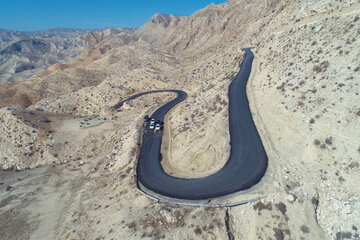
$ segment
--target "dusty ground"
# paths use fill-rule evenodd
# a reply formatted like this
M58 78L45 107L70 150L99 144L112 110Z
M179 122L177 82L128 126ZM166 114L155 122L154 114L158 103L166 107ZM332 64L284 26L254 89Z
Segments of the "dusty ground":
M218 6L213 5L188 17L156 15L142 28L135 32L137 40L121 46L116 45L119 35L100 43L101 47L110 44L112 49L83 65L70 67L14 86L14 93L7 95L0 91L5 107L0 112L0 166L5 169L22 169L0 172L0 232L5 239L23 238L88 239L158 238L179 239L359 239L359 193L357 185L359 181L359 82L359 27L360 4L355 1L328 2L308 1L291 2L279 1L232 1ZM133 177L133 167L139 148L143 115L148 114L173 96L166 94L149 95L126 104L118 113L109 108L121 99L144 90L178 88L188 92L188 99L169 113L165 123L165 143L162 150L164 157L163 168L174 176L191 177L204 176L215 172L224 165L228 157L229 142L227 112L227 87L238 68L243 55L241 47L256 46L252 75L247 90L254 119L269 157L269 168L262 181L251 189L235 195L230 199L248 199L255 196L266 196L265 200L230 209L218 209L175 207L158 204L136 192Z

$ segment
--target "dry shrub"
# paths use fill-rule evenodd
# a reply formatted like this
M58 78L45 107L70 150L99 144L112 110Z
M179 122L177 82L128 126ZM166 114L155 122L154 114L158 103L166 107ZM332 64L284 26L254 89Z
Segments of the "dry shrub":
M282 214L283 215L285 216L286 212L287 208L286 210L286 205L284 203L280 202L274 205L276 206L276 207Z
M264 209L271 211L272 209L272 203L270 202L268 202L265 204L260 201L258 202L253 206L254 210L258 210L259 212L263 210Z
M313 71L316 73L318 73L326 71L327 67L328 69L329 63L328 61L323 61L325 62L321 62L320 64L313 67Z

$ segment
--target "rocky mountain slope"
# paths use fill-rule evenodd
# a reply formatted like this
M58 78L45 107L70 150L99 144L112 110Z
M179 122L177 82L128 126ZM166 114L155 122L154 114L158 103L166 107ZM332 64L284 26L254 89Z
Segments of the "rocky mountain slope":
M114 33L109 37L89 33L82 38L94 43L83 60L53 68L21 83L0 85L0 166L4 169L17 169L22 171L3 171L0 175L0 232L5 239L26 238L83 239L87 238L174 239L359 239L360 218L358 218L360 193L357 187L359 180L359 101L359 37L360 5L356 0L338 1L320 1L304 0L293 2L278 0L264 1L232 0L220 5L211 5L190 16L181 17L156 14L141 28L133 32ZM269 157L269 168L262 181L250 190L236 194L229 198L243 200L261 196L265 200L229 209L193 208L159 204L139 194L134 187L133 170L140 144L142 116L150 113L173 96L162 93L142 97L127 104L117 112L109 108L128 95L145 90L175 88L188 92L188 99L170 112L165 122L162 166L170 174L183 177L201 177L215 172L226 163L229 151L227 112L227 86L238 70L243 54L241 47L255 46L255 60L247 91L253 116Z

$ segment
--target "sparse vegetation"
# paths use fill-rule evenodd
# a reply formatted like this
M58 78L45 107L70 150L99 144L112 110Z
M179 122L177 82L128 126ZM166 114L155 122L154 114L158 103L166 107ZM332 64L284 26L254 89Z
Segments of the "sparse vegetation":
M333 144L333 137L329 136L331 137L326 138L325 141L326 144L331 145Z
M329 66L329 62L327 61L323 61L325 62L321 62L320 64L313 67L313 71L316 73L320 73L326 71L326 70Z
M341 182L344 182L346 180L341 176L337 179Z
M352 235L351 232L337 232L336 235L336 240L352 239ZM359 236L360 235L357 235L357 239Z
M264 204L263 202L259 201L253 206L253 209L258 211L259 212L260 212L265 209L266 210L267 210L271 211L272 209L272 204L271 202L267 202Z
M275 205L278 211L279 210L282 214L284 217L286 214L287 208L286 210L286 205L284 203L280 202L276 204Z
M359 163L357 162L351 162L349 166L350 169L354 169L359 168Z
M278 240L283 240L285 239L285 235L290 235L290 230L288 229L277 228L273 228L274 234L275 239Z
M202 231L199 227L198 225L194 230L194 233L197 235L201 235L202 233Z
M133 221L127 224L127 226L128 228L133 230L136 231L136 223Z
M310 229L305 225L302 225L300 229L301 229L302 232L306 234L310 233Z

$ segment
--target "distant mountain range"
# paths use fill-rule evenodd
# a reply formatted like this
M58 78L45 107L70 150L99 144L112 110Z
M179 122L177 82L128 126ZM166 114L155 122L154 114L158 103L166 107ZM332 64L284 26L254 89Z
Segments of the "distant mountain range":
M12 38L17 37L38 37L47 38L56 36L65 37L76 37L87 32L100 32L106 30L106 28L90 29L60 28L56 28L44 30L34 31L16 31L4 29L0 28L0 40L1 40L0 44L3 44L4 42L11 41Z
M53 29L31 32L13 31L4 29L0 29L0 83L17 81L21 81L26 79L56 63L68 63L82 55L84 46L89 44L86 37L81 37L83 34L91 32L101 32L106 29L79 29L55 28ZM134 31L130 28L123 28L127 31ZM116 29L113 31L122 31L122 29Z

